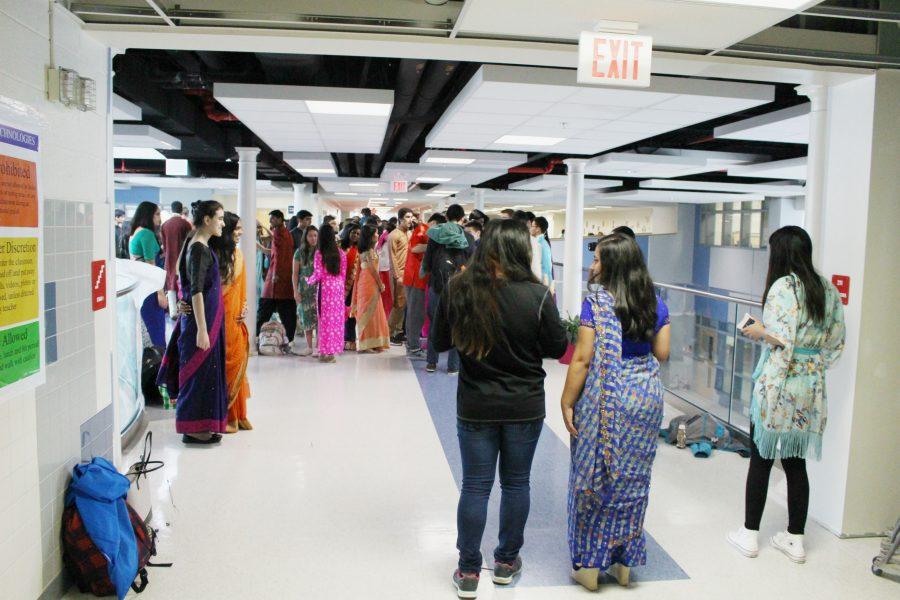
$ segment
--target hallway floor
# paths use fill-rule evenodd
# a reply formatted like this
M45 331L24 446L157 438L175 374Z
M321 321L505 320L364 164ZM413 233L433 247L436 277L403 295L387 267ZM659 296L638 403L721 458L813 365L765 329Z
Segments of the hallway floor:
M297 356L251 358L250 419L256 429L226 437L218 447L184 447L174 429L174 412L150 411L154 456L167 464L152 478L153 525L160 529L158 561L174 561L172 569L150 569L150 584L140 598L295 599L335 600L456 598L449 577L456 564L455 536L458 452L448 440L455 440L453 378L440 370L432 375L413 367L395 347L385 355L344 355L333 366ZM746 460L724 452L702 461L673 446L661 445L656 459L646 529L657 545L646 568L636 572L636 581L628 590L609 584L599 591L605 598L721 598L864 599L897 598L900 584L872 576L868 567L880 544L878 539L841 540L812 522L807 531L808 563L797 566L765 542L758 559L744 559L725 542L725 532L741 523ZM533 507L522 555L526 572L512 587L493 586L487 571L482 574L478 598L551 600L589 597L589 593L567 579L564 528L555 529L565 518L564 498L568 439L557 408L566 368L548 361L548 415L532 477ZM766 540L786 523L783 473L775 470L761 538ZM491 551L490 522L483 548ZM87 598L73 591L66 598ZM668 407L666 420L676 412Z

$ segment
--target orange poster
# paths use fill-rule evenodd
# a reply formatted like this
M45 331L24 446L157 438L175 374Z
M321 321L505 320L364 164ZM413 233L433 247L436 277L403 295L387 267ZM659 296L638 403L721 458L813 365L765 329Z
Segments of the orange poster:
M38 224L38 199L36 165L32 162L0 154L0 227L25 227L36 228Z

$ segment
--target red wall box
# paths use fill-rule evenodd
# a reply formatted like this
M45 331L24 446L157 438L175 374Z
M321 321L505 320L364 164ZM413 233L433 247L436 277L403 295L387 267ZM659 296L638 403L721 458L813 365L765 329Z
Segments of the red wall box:
M91 263L91 287L92 307L93 311L97 311L106 307L107 289L106 264L106 260L98 260Z
M850 280L849 276L839 275L832 275L832 282L839 293L841 297L842 304L847 306L849 302Z

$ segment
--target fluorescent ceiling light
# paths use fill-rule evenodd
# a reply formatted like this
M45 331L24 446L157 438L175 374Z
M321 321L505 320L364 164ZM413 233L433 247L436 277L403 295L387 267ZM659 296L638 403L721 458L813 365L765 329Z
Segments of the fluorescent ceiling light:
M189 167L188 160L184 159L166 159L165 164L165 172L167 176L189 176Z
M529 136L514 135L505 135L495 140L494 144L513 145L550 146L555 145L565 140L567 138L555 137Z
M446 191L444 192L433 192L426 194L426 196L431 197L446 197L452 195L457 192L452 192Z
M346 196L356 196L359 195L355 192L336 192L335 195Z
M335 175L335 171L333 169L325 168L309 168L305 169L301 169L303 173L319 174Z
M165 156L161 154L158 150L151 148L125 147L120 147L116 146L113 150L113 157L116 159L131 159L154 160L166 160Z
M451 181L451 178L447 177L417 177L415 181L419 183L443 183Z
M364 183L356 182L354 183L350 183L349 186L352 187L377 187L380 185L377 183Z
M354 115L379 116L386 116L390 115L392 108L392 104L356 102L326 101L319 101L307 100L306 104L309 111L315 114Z
M442 164L468 165L475 162L475 159L460 158L442 157L430 157L425 160L429 163Z

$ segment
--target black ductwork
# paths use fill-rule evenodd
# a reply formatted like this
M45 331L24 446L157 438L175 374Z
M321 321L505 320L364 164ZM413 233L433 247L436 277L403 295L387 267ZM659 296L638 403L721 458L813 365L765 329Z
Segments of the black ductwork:
M373 176L379 177L399 131L404 127L401 119L407 116L417 91L420 81L428 63L426 60L404 59L400 61L394 95L394 105L380 154L375 157L371 167Z
M421 135L438 118L438 114L430 114L448 83L451 81L459 65L458 61L437 61L429 64L411 108L402 131L396 142L392 155L394 160L406 160L413 146Z

